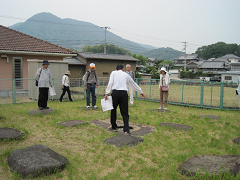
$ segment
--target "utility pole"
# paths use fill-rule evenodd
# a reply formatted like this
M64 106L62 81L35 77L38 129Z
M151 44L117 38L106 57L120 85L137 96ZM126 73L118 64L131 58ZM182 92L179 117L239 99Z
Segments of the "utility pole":
M106 54L106 30L111 28L109 27L100 27L105 29L105 41L104 50L104 54Z
M186 48L187 44L186 46L187 42L181 42L184 43L185 56L185 62L184 71L186 71Z

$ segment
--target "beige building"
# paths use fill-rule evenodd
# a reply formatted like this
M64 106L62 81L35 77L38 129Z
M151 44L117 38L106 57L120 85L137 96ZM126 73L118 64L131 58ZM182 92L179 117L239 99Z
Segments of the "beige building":
M139 60L129 55L111 54L96 53L80 52L77 57L78 59L84 63L85 63L85 69L84 74L89 68L90 63L95 63L96 67L95 70L97 71L98 77L110 77L111 72L114 70L116 70L116 66L120 64L122 64L125 66L130 63L132 71L136 71L136 62L139 61ZM71 70L71 66L70 68L70 72Z

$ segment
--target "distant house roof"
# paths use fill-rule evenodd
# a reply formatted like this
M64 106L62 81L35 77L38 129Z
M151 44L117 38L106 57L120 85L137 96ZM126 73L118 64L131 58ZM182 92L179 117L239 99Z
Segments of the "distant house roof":
M201 64L199 66L200 69L217 69L215 68L219 69L217 68L221 69L225 67L225 63L222 61L217 61L219 62L215 61L206 61Z
M65 54L69 54L69 56L74 55L72 54L76 55L76 53L75 52L65 48L48 42L34 37L20 32L0 25L0 52L4 53L5 52L15 51L18 52L27 52L50 53Z
M155 58L147 58L147 61L157 61L157 59Z
M237 56L233 54L227 54L223 56L215 59L212 61L227 61L228 59L239 58L240 58L240 57Z
M83 52L78 52L78 54L86 59L99 59L114 60L120 60L135 61L141 61L129 55L112 54L110 54L97 53Z
M86 65L86 63L80 60L76 57L71 57L73 58L64 58L63 61L67 61L70 63L68 64L81 65Z
M186 54L186 59L195 59L200 60L199 56L196 54ZM173 59L176 60L185 60L185 55L183 55L185 54L181 55L177 58Z

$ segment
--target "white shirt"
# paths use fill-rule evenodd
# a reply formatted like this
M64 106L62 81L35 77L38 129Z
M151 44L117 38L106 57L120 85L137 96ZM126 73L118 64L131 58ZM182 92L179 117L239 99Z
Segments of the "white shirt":
M109 94L111 90L123 90L128 91L127 84L131 86L132 88L141 93L143 93L142 89L139 87L127 73L122 71L123 70L114 70L116 71L112 71L112 72L109 79L108 85L106 90L106 94Z
M68 87L69 85L68 86L69 82L68 77L67 75L64 75L62 79L62 85L63 85Z

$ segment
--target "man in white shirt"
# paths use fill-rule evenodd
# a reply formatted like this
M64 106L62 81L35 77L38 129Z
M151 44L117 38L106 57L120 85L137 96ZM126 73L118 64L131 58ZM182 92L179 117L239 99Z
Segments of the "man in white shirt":
M108 96L111 90L112 90L112 94L111 94L113 102L113 108L115 108L111 110L111 120L112 130L117 130L116 117L117 117L116 110L118 105L119 105L122 117L123 117L124 126L123 130L125 134L129 134L130 136L129 125L128 102L127 85L130 85L132 88L141 93L141 94L144 98L145 96L142 90L124 70L124 66L122 65L117 65L116 70L111 73L106 91L105 98L106 101Z

